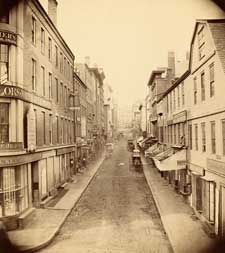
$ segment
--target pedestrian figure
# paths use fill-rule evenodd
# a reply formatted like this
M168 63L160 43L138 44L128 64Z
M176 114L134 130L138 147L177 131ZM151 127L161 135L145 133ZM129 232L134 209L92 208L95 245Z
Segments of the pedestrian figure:
M86 159L84 155L82 159L82 164L83 168L86 168Z

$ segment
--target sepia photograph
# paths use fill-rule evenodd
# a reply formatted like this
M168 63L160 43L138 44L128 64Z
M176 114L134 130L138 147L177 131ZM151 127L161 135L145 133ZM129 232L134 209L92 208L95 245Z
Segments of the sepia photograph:
M0 253L200 253L225 253L225 0L0 0Z

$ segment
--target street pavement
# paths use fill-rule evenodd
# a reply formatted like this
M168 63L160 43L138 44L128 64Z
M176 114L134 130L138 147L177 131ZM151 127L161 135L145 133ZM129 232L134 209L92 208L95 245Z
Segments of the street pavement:
M51 244L39 252L41 253L71 253L75 252L84 253L114 253L171 253L172 249L164 229L150 189L142 172L136 172L131 165L131 154L126 149L126 143L123 141L116 145L112 157L105 159L97 173L75 207L70 214L60 231Z

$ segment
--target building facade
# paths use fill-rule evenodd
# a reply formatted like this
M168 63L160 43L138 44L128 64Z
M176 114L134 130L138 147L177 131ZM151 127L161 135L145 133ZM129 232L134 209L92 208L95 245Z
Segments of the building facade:
M224 95L225 89L223 85L225 76L225 67L224 63L225 51L225 42L223 37L225 26L225 19L218 20L201 20L197 21L191 43L189 66L188 70L178 79L172 85L157 102L157 119L159 145L163 146L161 152L157 152L153 155L155 163L164 176L186 198L197 215L202 221L204 226L209 233L224 237L225 233L225 160L224 156L225 144L225 112Z
M0 55L1 59L0 76L0 171L0 189L0 217L4 220L9 229L17 227L16 220L20 215L34 206L38 207L57 192L57 188L69 179L74 171L75 144L74 139L74 114L68 109L73 93L73 78L74 58L73 54L56 28L56 21L57 1L49 1L49 7L51 11L48 15L38 1L34 0L20 1L0 19Z

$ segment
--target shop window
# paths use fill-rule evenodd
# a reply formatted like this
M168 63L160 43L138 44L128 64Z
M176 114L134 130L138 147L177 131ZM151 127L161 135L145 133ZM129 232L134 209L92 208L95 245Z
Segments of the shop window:
M28 208L28 178L27 167L25 164L24 166L4 168L0 171L0 217L7 216L15 215L16 213L21 212L27 208Z
M3 84L7 82L9 78L9 67L8 62L9 64L8 57L9 59L8 54L9 52L8 45L0 44L0 84Z
M0 143L5 143L9 142L9 104L7 103L0 103Z

